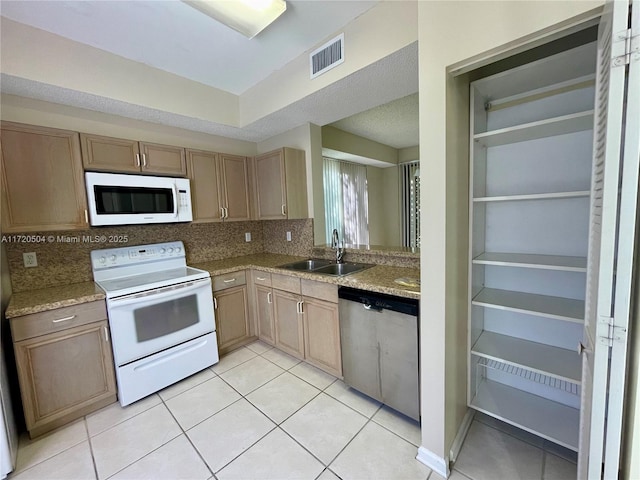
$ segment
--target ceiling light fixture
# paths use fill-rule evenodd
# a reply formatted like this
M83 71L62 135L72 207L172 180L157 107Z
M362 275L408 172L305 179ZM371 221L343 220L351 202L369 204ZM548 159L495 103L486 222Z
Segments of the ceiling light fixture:
M183 0L183 2L237 31L247 37L252 38L274 21L283 13L286 11L286 4L285 0Z

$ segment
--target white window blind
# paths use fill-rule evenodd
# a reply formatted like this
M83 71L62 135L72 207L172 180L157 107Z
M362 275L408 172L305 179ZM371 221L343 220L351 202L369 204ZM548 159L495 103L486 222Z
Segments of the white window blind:
M400 165L400 185L401 203L402 225L402 243L404 247L420 248L420 194L419 161L415 161Z
M369 244L368 213L368 195L367 188L366 167L362 165L340 161L324 157L323 168L324 196L325 207L326 235L327 243L331 243L333 229L337 229L344 244Z

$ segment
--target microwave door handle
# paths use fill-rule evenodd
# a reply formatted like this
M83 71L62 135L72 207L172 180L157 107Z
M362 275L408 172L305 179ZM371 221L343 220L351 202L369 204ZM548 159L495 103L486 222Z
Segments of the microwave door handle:
M165 287L144 292L136 293L109 300L110 307L120 307L133 304L152 303L159 299L163 301L167 301L203 287L210 283L210 279L206 279L197 281Z
M179 194L177 186L174 182L173 184L174 200L174 211L173 213L176 218L178 217L178 210Z

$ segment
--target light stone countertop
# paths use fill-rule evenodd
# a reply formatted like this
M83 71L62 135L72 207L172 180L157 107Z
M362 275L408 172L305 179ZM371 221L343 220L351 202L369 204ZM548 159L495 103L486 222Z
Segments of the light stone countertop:
M420 300L420 288L398 285L394 280L398 278L420 278L420 269L380 265L352 274L340 277L281 269L277 266L306 259L305 257L263 253L199 263L190 265L210 272L212 276L224 274L249 268L274 273L285 274L317 281ZM5 313L6 318L11 318L104 299L106 294L93 282L85 282L14 293Z
M26 315L99 300L104 300L106 297L104 292L93 282L78 283L60 286L50 287L42 289L19 292L12 295L5 313L5 318L13 318Z
M381 293L399 296L405 298L420 299L420 287L413 287L405 286L395 283L396 278L420 278L420 269L379 265L353 274L342 276L332 276L309 272L296 271L276 268L281 265L306 259L306 257L301 257L271 254L256 254L247 256L200 263L191 266L209 271L212 276L224 274L248 268L275 273L286 274L302 278Z

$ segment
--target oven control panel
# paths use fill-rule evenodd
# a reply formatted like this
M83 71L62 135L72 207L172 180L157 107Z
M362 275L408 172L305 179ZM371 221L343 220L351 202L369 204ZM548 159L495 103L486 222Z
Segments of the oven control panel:
M153 261L177 259L184 259L186 256L183 243L180 241L164 243L107 249L95 250L91 252L91 260L93 271L106 268L130 266L147 262Z

